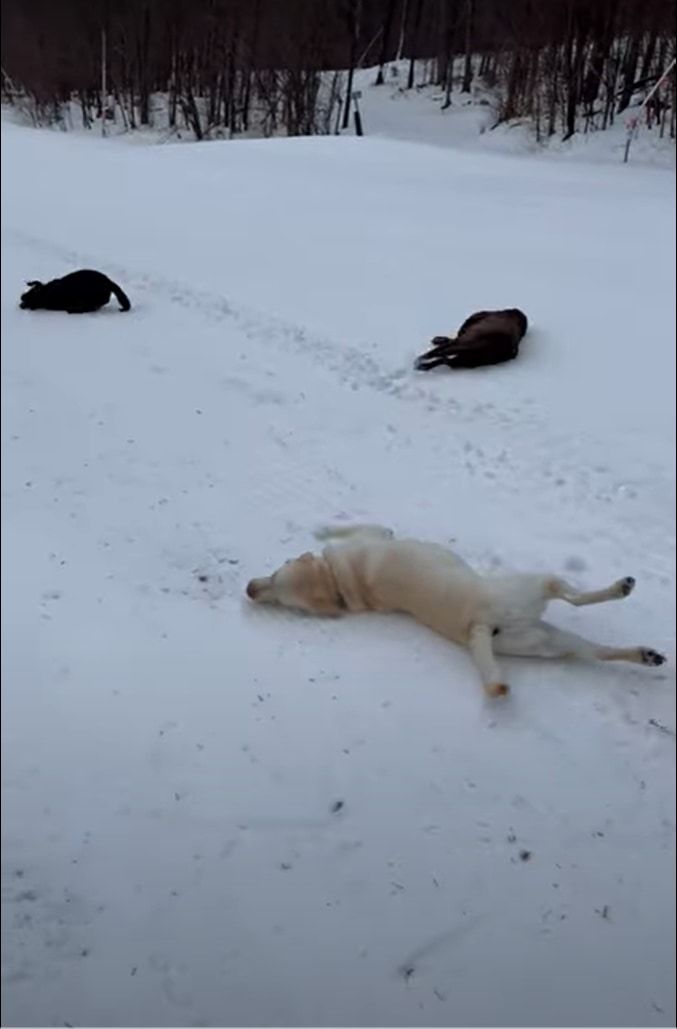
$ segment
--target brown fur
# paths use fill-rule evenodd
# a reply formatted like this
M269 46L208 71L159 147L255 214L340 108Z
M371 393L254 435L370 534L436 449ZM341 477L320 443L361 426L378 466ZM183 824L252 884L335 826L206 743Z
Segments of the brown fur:
M527 317L519 309L506 309L497 311L480 311L470 316L461 326L455 338L445 337L435 337L432 348L417 359L416 369L427 370L443 365L453 369L477 367L500 363L513 359L518 355L520 343L528 328Z

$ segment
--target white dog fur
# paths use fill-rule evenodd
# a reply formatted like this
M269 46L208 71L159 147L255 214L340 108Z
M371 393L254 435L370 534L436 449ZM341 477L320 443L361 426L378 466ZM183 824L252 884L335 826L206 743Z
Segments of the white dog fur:
M393 531L373 524L321 529L315 537L328 542L320 556L308 553L287 562L271 576L250 580L245 591L257 603L273 603L318 615L337 616L345 612L375 611L405 613L444 637L469 649L487 695L495 697L509 692L494 655L500 654L524 657L618 660L647 665L661 665L666 659L651 648L636 646L623 648L600 645L540 620L550 600L559 599L578 607L627 597L636 581L628 576L605 588L582 593L554 574L518 574L484 577L476 572L448 548L429 542L395 538Z

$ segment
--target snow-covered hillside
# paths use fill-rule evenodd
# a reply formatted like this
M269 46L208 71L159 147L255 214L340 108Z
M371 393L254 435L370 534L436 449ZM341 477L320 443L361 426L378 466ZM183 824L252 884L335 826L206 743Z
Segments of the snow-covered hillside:
M676 157L675 141L654 122L649 128L642 104L647 90L638 91L626 113L617 114L612 125L603 130L594 121L588 131L582 123L575 135L564 142L562 126L550 137L537 135L533 120L526 118L499 122L500 95L496 89L489 89L478 74L469 93L461 93L462 70L457 70L449 106L443 89L430 83L429 62L417 62L414 87L407 88L409 61L393 61L386 67L384 83L376 87L378 68L359 68L355 73L353 86L358 95L362 129L369 138L397 140L487 154L533 155L561 160L619 164L625 162L629 120L637 116L638 124L627 157L634 166L653 166L674 169ZM131 130L118 105L111 104L112 122L107 123L106 133L131 146L195 142L195 135L182 118L171 128L167 93L157 93L152 95L149 126ZM61 106L58 130L90 137L100 135L102 123L95 121L91 128L83 128L80 102L74 100ZM5 108L4 116L22 124L32 124L29 101L18 99L15 107ZM234 136L239 142L249 134L252 139L266 136L265 119L260 109L253 118L249 133ZM329 97L336 73L325 73L322 96ZM208 100L197 98L203 125L208 125ZM329 120L332 130L339 130L338 111L333 111ZM354 117L350 118L348 127L339 131L351 137L355 132ZM344 92L348 84L344 73L340 87ZM214 129L226 138L227 129Z
M668 171L480 154L378 139L326 138L140 148L2 125L3 556L3 1025L397 1026L674 1025L674 380L674 178ZM553 620L607 641L649 644L669 654L663 669L506 662L513 691L508 703L487 704L466 655L403 618L368 616L326 622L247 606L243 585L311 544L314 525L336 519L382 521L403 533L445 541L482 567L548 568L593 586L633 573L639 584L627 602L582 610L552 609ZM421 375L410 366L431 335L452 331L474 308L516 305L527 311L533 327L515 363L478 372ZM79 317L17 310L24 279L49 278L84 265L105 270L130 293L134 310Z
M640 114L640 126L628 153L632 165L653 165L666 168L675 166L675 141L666 134L662 139L658 127L647 128L645 114L639 107L642 97L624 114L617 116L613 125L604 130L579 131L570 139L563 143L561 130L549 138L537 139L533 123L525 118L497 124L497 94L484 86L477 78L469 95L454 89L451 106L445 108L443 90L428 84L407 91L405 62L390 67L399 73L394 79L390 73L381 87L374 87L376 69L363 69L356 74L356 85L360 88L364 130L367 135L493 154L541 155L553 158L588 162L623 163L626 145L628 116ZM417 76L419 81L427 81L420 69Z

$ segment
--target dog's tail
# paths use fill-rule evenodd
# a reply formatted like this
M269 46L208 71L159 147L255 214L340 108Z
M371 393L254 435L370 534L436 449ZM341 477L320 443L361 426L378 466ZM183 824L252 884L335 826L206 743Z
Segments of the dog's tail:
M113 281L109 279L110 289L115 296L119 303L121 311L125 312L131 310L131 303L129 299L122 289Z
M368 535L379 538L386 539L392 538L394 534L393 530L379 525L371 524L358 524L346 526L320 526L314 532L315 538L319 540L326 540L348 538L360 535Z

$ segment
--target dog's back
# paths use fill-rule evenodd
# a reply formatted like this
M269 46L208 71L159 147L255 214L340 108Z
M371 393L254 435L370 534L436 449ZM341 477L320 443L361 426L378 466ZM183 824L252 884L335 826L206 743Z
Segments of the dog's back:
M349 611L373 610L407 613L423 624L449 638L464 643L472 621L483 613L489 601L482 578L455 553L438 544L419 540L390 538L360 533L324 547L323 555L329 564Z
M417 359L415 366L420 370L430 370L441 365L451 368L472 368L503 363L513 359L518 355L520 342L527 330L528 324L526 316L518 308L494 311L482 311L474 313L462 324L455 338L435 337L432 348Z
M484 365L498 364L515 358L518 354L520 342L526 331L526 318L519 310L511 310L488 312L481 312L467 320L459 329L453 361L457 367L478 367Z
M470 317L461 325L456 338L459 344L470 346L488 336L500 335L518 345L526 333L528 326L527 319L523 312L518 309L506 309L504 310L478 312Z
M120 288L103 273L88 269L82 269L45 283L37 282L28 283L30 288L21 297L20 305L23 309L34 310L64 311L72 313L86 313L98 310L109 302L112 293L116 296L123 311L129 310L131 306L128 298Z

